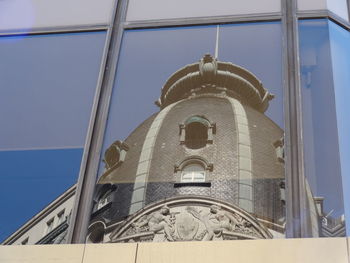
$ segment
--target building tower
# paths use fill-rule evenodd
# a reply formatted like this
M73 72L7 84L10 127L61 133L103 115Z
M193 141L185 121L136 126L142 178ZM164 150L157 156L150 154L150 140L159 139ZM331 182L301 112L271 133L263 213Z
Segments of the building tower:
M259 80L249 71L231 63L221 62L206 54L199 62L182 67L170 77L162 88L161 95L156 104L160 107L160 111L141 123L124 141L116 141L105 152L105 170L98 182L95 195L95 203L88 235L88 242L137 242L195 240L251 239L280 237L284 235L285 214L284 209L284 181L283 130L264 114L274 96L267 91Z

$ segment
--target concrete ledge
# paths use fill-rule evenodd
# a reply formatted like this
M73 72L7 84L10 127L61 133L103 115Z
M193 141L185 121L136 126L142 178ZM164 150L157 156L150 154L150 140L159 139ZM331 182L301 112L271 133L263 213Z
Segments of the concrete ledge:
M95 262L102 263L199 263L230 263L234 262L245 263L316 263L349 263L348 250L350 247L347 238L311 238L307 239L286 239L264 240L198 242L154 243L101 244L57 245L17 246L0 246L0 263L91 263Z
M0 246L0 262L3 263L56 263L60 262L69 263L81 263L83 259L84 249L84 244L77 245L26 245Z
M344 263L348 262L346 238L325 238L321 239L296 239L264 240L205 242L188 242L166 243L160 243L156 244L144 243L139 244L136 263L211 263L215 262L220 263L230 263L235 262L246 263L250 262L259 263L328 263Z
M137 247L137 243L120 243L118 244L87 244L85 248L84 259L82 262L83 263L135 263L136 257Z

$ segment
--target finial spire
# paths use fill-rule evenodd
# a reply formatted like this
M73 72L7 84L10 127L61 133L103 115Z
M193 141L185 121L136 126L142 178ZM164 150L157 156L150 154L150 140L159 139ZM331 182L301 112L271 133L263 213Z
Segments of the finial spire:
M218 59L219 43L219 25L217 25L216 34L216 42L215 49L215 53L214 55L215 59Z

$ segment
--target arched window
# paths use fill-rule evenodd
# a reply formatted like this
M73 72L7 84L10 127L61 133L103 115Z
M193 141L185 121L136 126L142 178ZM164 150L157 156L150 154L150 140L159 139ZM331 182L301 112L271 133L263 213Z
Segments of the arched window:
M105 223L100 221L96 221L98 222L94 222L90 227L89 225L89 233L87 239L87 243L99 243L103 242L105 230Z
M213 170L213 165L203 158L199 156L191 156L184 159L180 164L175 164L174 169L175 182L174 187L188 186L190 184L201 186L211 186L210 179L211 173Z
M201 116L192 116L186 120L185 124L180 124L180 142L190 149L199 149L203 147L208 143L212 143L213 139L213 134L215 134L215 124L211 124L207 119Z
M205 182L205 180L206 174L205 169L201 164L197 163L191 163L193 164L188 164L188 165L184 167L181 173L181 183L200 182Z

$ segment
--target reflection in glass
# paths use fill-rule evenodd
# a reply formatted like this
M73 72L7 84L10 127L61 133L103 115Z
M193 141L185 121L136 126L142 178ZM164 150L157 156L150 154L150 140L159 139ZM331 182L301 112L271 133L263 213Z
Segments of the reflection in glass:
M302 96L303 132L304 142L305 173L307 180L307 192L315 197L317 206L314 212L320 223L319 236L345 236L342 166L346 157L345 153L340 152L344 145L345 141L340 141L339 133L345 132L344 124L347 118L344 114L346 106L337 104L342 96L347 96L344 86L347 81L344 77L344 69L347 73L350 67L345 63L339 63L340 56L334 57L337 48L333 45L347 45L344 41L340 44L332 35L330 39L330 31L336 34L334 25L326 20L304 20L299 22L300 42L300 53Z
M262 0L258 1L252 0L221 0L213 1L207 0L193 1L179 0L175 1L167 0L148 0L147 2L140 0L130 0L128 6L127 21L135 21L163 19L186 18L197 17L234 15L257 14L276 13L281 11L281 2L278 0Z
M0 209L7 212L2 214L0 221L0 242L7 238L5 244L22 244L29 235L28 244L65 242L63 235L68 225L68 217L73 205L75 188L70 188L77 180L97 82L105 40L105 32L87 32L83 33L73 33L20 36L0 36L0 85L1 89L0 104ZM47 229L54 231L43 238L46 224L53 216L56 220L54 225L50 224ZM65 208L65 215L58 220L57 214ZM41 217L32 217L41 211ZM14 233L21 225L20 232Z
M219 59L209 54L215 54L216 27L204 27L172 28L125 31L104 144L105 153L101 161L100 174L96 188L95 201L113 186L117 186L112 193L112 201L108 208L93 211L87 242L95 242L93 236L98 236L97 242L140 242L247 239L284 237L285 225L283 111L281 39L280 24L275 22L221 26L218 47ZM119 158L117 151L110 150L117 138L128 149L124 161L112 166L102 164ZM261 80L270 85L264 87Z
M340 158L340 159L345 206L346 223L350 220L350 144L350 120L349 116L350 84L350 49L349 51L350 43L350 32L332 22L328 22L329 26L330 35L333 72L336 106L337 122ZM347 223L347 236L350 236L350 229Z
M204 182L205 180L205 172L204 167L199 164L192 164L185 166L182 172L181 178L181 182L185 183L188 182Z

